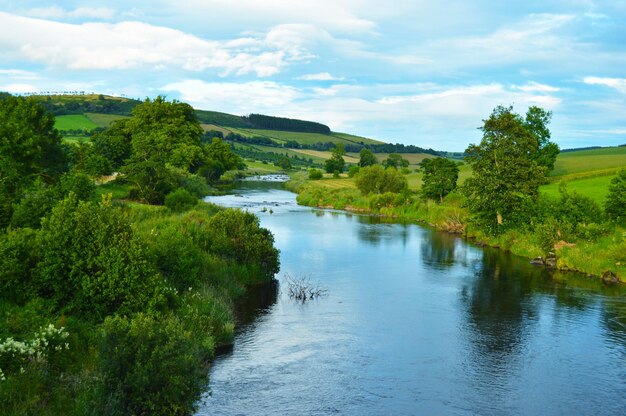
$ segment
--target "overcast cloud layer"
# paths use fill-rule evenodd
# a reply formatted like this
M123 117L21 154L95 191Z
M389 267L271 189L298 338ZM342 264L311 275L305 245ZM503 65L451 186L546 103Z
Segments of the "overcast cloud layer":
M409 143L437 149L460 151L481 137L477 128L496 105L513 105L518 112L524 112L529 105L537 105L553 111L552 137L562 148L626 144L626 1L470 1L272 0L240 0L62 1L56 2L0 0L0 90L21 93L48 91L85 91L145 98L162 94L191 103L197 108L241 114L254 112L313 120L329 124L332 129L393 142Z

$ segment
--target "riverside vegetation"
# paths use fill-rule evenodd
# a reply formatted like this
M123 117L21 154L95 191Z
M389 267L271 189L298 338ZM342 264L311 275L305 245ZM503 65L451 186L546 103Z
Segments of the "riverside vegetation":
M484 123L482 143L469 146L465 164L441 158L427 160L420 165L421 189L410 188L407 179L408 170L394 167L383 168L366 153L362 155L360 167L352 166L347 178L322 179L319 171L312 171L307 178L301 173L293 174L288 188L298 193L298 204L310 206L332 208L391 217L401 220L426 223L440 229L461 234L482 244L497 247L528 258L557 258L556 264L547 264L565 270L573 270L604 278L607 283L626 282L626 169L621 169L609 182L601 205L590 197L572 190L564 182L559 185L558 192L540 192L548 173L554 168L559 149L550 139L549 123L552 114L537 107L531 107L525 116L517 115L511 107L497 107ZM465 169L464 183L457 187L459 168Z
M225 209L198 201L211 190L208 183L217 180L224 171L241 166L241 160L219 139L202 144L202 131L190 106L158 98L133 107L132 116L114 122L111 127L93 135L87 144L64 144L54 126L54 119L36 100L6 95L0 96L0 363L0 408L5 415L145 415L182 415L192 413L208 381L208 365L217 347L232 343L235 320L234 301L245 293L247 286L271 283L280 263L271 232L259 226L257 216L237 210ZM95 188L94 177L121 171L114 182Z

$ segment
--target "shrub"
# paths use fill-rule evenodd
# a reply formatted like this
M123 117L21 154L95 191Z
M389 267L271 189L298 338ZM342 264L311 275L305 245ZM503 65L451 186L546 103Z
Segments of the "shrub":
M317 180L322 179L323 175L323 174L320 170L313 168L309 170L309 179L312 180Z
M394 168L385 169L379 165L373 165L361 169L355 177L356 185L362 193L362 194L367 195L371 193L377 193L379 194L389 192L399 193L407 186L407 181L405 177Z
M352 178L359 172L360 168L359 166L355 165L353 166L351 166L348 171L348 177Z
M25 302L34 296L37 292L36 288L33 283L33 279L32 272L36 265L39 250L36 241L36 232L30 229L19 229L9 231L4 235L0 236L0 297L10 300L19 304Z
M99 350L100 356L100 369L104 382L105 400L111 414L154 415L190 415L195 409L195 405L207 383L207 370L202 364L200 349L192 333L184 330L181 322L173 316L154 316L147 314L139 314L131 319L117 316L107 318L103 326Z
M605 213L608 218L616 222L626 222L626 169L622 169L615 178L612 179L609 188L609 193L605 202Z
M55 309L68 313L81 313L86 317L97 321L114 312L127 313L157 307L163 300L161 280L144 253L144 244L136 235L122 212L109 206L106 201L101 204L78 201L71 193L68 198L61 201L53 209L50 215L42 223L42 228L37 237L37 243L41 251L41 259L36 268L37 285L40 296L50 299Z
M58 200L57 189L50 187L41 180L37 180L30 188L23 193L21 198L17 203L13 204L13 210L11 218L11 225L14 227L22 227L39 228L41 224L41 219L48 214Z
M165 205L171 210L175 212L180 212L185 211L195 206L198 202L198 198L186 189L182 188L179 188L174 191L168 194L165 198Z
M270 231L259 226L259 220L254 214L234 209L227 209L217 213L207 221L207 227L210 233L205 232L204 238L208 238L208 248L213 252L225 258L248 265L257 265L261 267L263 274L267 277L271 277L278 272L279 267L278 250L273 246L274 238Z
M73 192L77 199L82 200L91 200L95 194L95 185L93 180L87 175L83 173L75 172L73 173L66 173L61 178L59 188L60 192L63 197L67 196Z

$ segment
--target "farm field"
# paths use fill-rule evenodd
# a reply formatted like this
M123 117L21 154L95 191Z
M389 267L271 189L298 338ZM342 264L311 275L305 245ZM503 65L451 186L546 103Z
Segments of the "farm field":
M555 169L549 174L549 180L557 182L563 180L570 180L592 176L610 175L616 173L622 167L626 167L626 146L616 147L560 153L555 164Z
M595 177L566 181L568 192L575 192L589 197L599 204L603 205L608 194L608 187L615 174ZM540 187L540 191L542 194L551 196L557 198L559 197L559 188L560 182L554 182Z
M80 114L75 114L71 115L66 115L56 116L55 121L55 128L59 130L87 130L89 131L94 129L99 126L84 115Z
M91 113L85 113L85 115L88 119L99 127L109 127L113 121L128 118L130 117L125 116L113 114Z

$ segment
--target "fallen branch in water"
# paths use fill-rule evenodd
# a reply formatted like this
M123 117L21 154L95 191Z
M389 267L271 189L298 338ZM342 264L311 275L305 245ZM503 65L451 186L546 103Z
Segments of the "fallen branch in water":
M328 290L310 281L310 276L302 276L298 277L285 274L285 280L287 284L289 298L304 302L318 298L327 295Z

